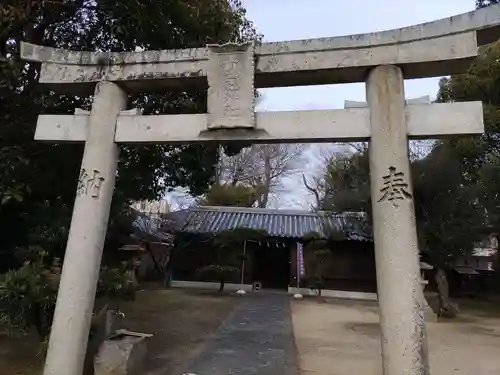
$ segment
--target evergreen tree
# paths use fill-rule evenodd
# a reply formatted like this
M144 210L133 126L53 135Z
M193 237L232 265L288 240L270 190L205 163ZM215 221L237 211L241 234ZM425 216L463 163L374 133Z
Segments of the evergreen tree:
M70 114L78 107L90 109L91 98L72 95L60 95L44 89L38 83L40 64L21 61L19 51L20 41L46 46L76 50L105 51L134 51L138 48L149 50L202 47L207 43L219 43L252 39L256 37L252 24L245 18L245 12L239 0L196 0L192 1L172 0L158 1L112 0L5 0L0 5L0 166L0 225L2 232L0 243L0 254L7 256L1 262L3 267L10 266L9 260L16 247L36 242L61 255L64 248L83 150L83 145L45 144L32 140L39 113ZM208 188L217 159L216 146L185 145L178 146L156 145L136 147L122 145L110 226L132 200L158 198L171 187L187 186L193 194L201 194ZM130 97L130 106L144 109L144 114L190 113L205 111L205 93L200 91L187 91L162 94L138 94Z

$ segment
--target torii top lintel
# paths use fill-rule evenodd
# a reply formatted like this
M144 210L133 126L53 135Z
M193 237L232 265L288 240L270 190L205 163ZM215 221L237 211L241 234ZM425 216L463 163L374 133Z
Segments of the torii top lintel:
M406 78L419 78L445 75L463 72L478 53L478 46L500 39L500 4L456 16L408 27L372 33L326 38L265 43L255 46L255 88L322 84L364 82L368 70L374 66L391 64L401 66ZM209 48L114 53L61 50L22 42L21 53L23 60L43 62L40 82L57 91L76 92L91 91L97 82L103 80L119 82L129 91L160 91L188 85L206 86L210 52Z

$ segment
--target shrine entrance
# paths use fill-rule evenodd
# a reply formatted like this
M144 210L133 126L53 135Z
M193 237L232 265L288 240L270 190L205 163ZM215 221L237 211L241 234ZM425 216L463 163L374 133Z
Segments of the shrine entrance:
M253 266L253 281L261 283L263 289L278 289L287 290L290 282L290 248L281 242L276 243L272 243L268 246L265 245L254 248L252 256Z
M257 44L252 43L216 45L184 50L113 53L65 51L24 43L20 47L24 60L42 62L40 84L57 91L94 94L91 112L76 110L74 115L39 115L35 136L36 140L56 142L86 142L46 361L44 375L81 375L98 277L98 273L114 187L120 144L225 142L268 143L370 141L370 173L375 247L384 375L429 374L421 279L407 139L436 138L450 135L479 134L484 132L482 102L412 104L404 99L404 79L441 76L465 71L478 53L478 47L500 38L500 4L451 18L400 29L352 36ZM366 82L367 104L341 110L271 112L255 113L255 89L262 88L354 82ZM204 88L208 85L207 113L187 115L164 115L142 116L139 110L126 108L128 94L136 92L157 92L184 86Z

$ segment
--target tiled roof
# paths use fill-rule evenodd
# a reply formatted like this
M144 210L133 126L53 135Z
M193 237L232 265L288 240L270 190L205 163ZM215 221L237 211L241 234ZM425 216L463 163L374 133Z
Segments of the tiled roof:
M316 232L323 236L328 237L327 233L337 232L344 233L349 239L358 240L371 240L371 236L362 230L362 224L360 220L363 216L357 213L343 214L335 214L323 212L316 212L232 207L195 207L170 213L165 216L164 231L179 231L191 233L215 233L239 227L264 230L272 237L293 238L302 238L306 233Z

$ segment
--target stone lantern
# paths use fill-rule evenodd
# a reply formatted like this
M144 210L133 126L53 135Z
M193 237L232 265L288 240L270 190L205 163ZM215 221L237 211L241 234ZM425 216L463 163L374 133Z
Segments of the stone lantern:
M421 261L420 264L421 278L421 282L423 293L425 290L427 284L428 286L429 281L425 279L425 271L432 270L434 267L427 263ZM425 319L427 322L432 321L436 321L436 315L428 303L424 292L424 313Z

